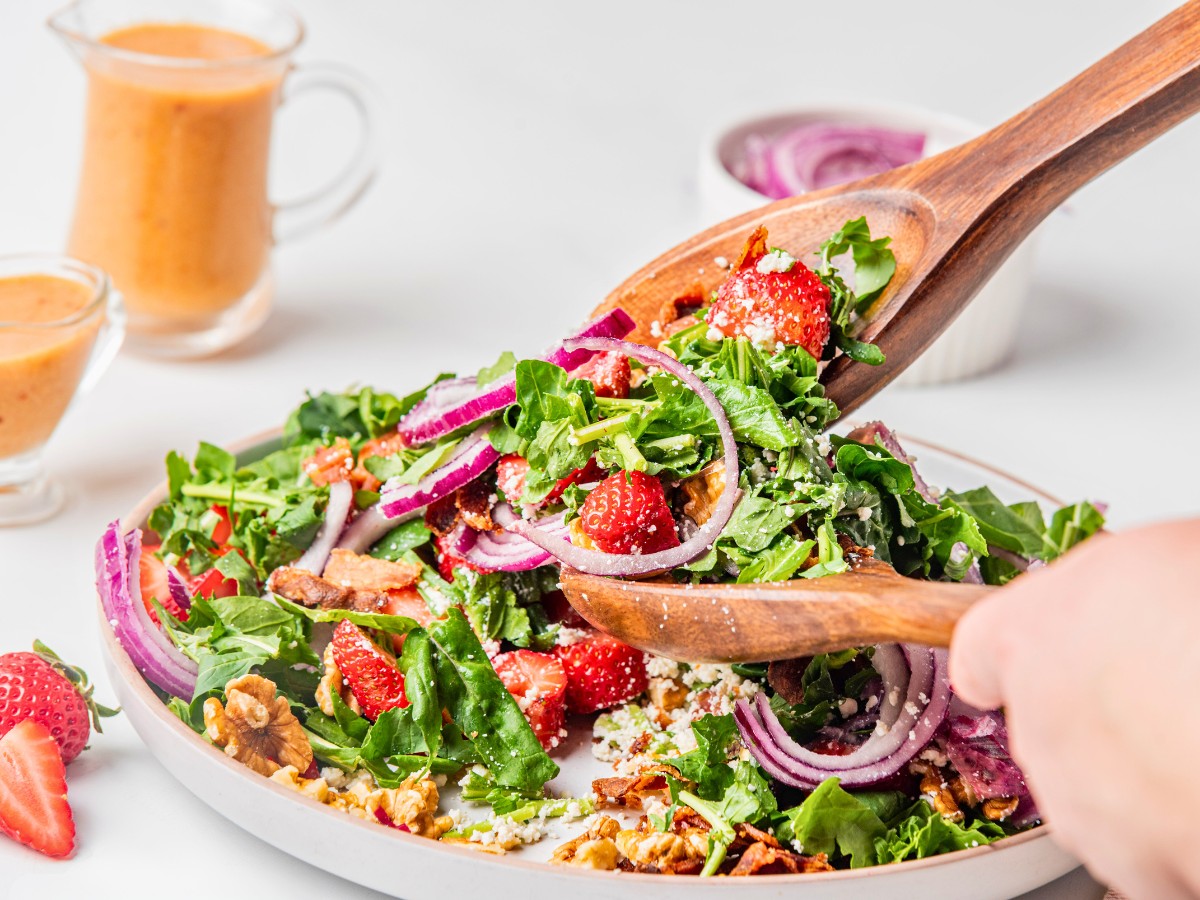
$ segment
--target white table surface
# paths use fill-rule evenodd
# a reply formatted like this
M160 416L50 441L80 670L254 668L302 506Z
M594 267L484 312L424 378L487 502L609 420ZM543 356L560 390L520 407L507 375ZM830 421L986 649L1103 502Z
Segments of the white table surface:
M333 59L356 66L377 83L386 117L383 173L360 207L333 229L277 252L278 305L265 330L239 348L208 361L164 365L125 356L62 425L48 452L48 465L71 493L71 507L49 524L0 531L0 650L24 649L37 636L93 672L101 700L110 697L94 629L91 548L102 528L158 482L166 450L193 451L199 438L225 443L278 423L306 387L338 389L357 381L403 390L439 369L473 370L505 348L534 353L575 323L622 276L699 228L694 161L703 134L746 110L841 98L918 104L993 124L1028 104L1167 11L1172 0L1078 4L1057 0L1013 0L1007 4L859 2L850 13L830 4L612 1L602 4L297 0L310 32L300 59ZM1105 498L1115 527L1200 511L1200 483L1170 459L1186 459L1200 442L1192 339L1200 330L1195 204L1200 200L1200 120L1183 125L1078 194L1044 229L1033 296L1016 356L998 372L950 387L887 390L864 411L907 431L993 462L1063 496ZM57 864L0 839L0 892L13 896L225 897L215 872L236 873L237 896L367 895L244 834L179 786L150 756L124 719L116 718L68 773L80 844L74 861ZM69 220L80 147L83 80L74 63L41 24L54 0L25 0L0 6L0 252L59 249ZM341 109L313 100L313 108L285 113L278 167L280 185L301 189L348 153L350 120ZM1046 899L1096 896L1095 883L1076 875L1037 894Z

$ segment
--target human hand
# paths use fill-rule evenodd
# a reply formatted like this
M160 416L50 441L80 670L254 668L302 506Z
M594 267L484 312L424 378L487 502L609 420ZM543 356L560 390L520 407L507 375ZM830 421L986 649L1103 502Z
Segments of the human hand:
M1135 898L1200 897L1200 833L1195 824L1200 811L1200 712L1195 701L1200 682L1200 580L1194 561L1200 558L1200 519L1148 527L1116 535L1098 534L1045 569L1022 576L970 610L955 628L949 668L954 689L964 701L983 709L1005 706L1013 756L1023 768L1040 809L1059 844L1077 855L1097 877Z

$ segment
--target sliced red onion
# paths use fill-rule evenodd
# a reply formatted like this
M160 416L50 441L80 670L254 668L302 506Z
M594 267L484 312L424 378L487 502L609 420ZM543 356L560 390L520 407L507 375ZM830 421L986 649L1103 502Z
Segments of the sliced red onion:
M462 378L435 384L424 399L399 423L398 432L409 446L426 443L497 412L516 401L515 380L511 373L486 386L482 392L477 390L475 378ZM575 339L598 337L624 337L637 326L624 310L617 308L589 322L575 335ZM580 349L569 351L560 344L546 353L542 359L569 370L576 368L592 356L594 352Z
M790 738L773 712L764 694L757 696L754 708L746 700L739 700L735 708L735 718L743 739L751 753L769 774L785 784L811 790L828 777L838 777L844 787L860 787L876 784L896 774L927 745L944 720L950 699L946 651L905 645L902 649L909 660L911 671L905 703L894 723L882 733L878 730L868 741L847 756L822 755L803 748ZM890 690L885 682L885 699Z
M448 460L414 485L388 483L384 486L379 505L380 512L394 522L401 516L424 507L456 490L481 475L499 456L486 437L489 427L483 425L462 441Z
M302 556L293 563L293 567L306 570L318 576L322 574L332 551L342 533L353 504L353 489L349 480L331 483L324 519L312 543Z
M172 600L184 611L191 610L192 595L185 580L174 566L166 565L168 589Z
M198 670L196 663L183 654L149 617L140 594L140 580L137 576L141 551L141 531L136 529L122 539L118 520L108 526L97 545L95 553L97 588L105 615L117 639L139 671L153 684L170 694L188 700L192 699Z
M384 537L396 526L421 514L421 509L417 508L393 518L386 517L380 510L380 504L376 503L356 516L344 530L338 540L335 548L348 550L354 553L362 554Z
M657 367L678 378L699 396L713 416L721 435L724 470L723 490L708 519L693 535L677 547L642 555L612 554L580 547L549 537L524 520L515 521L508 528L548 551L563 564L588 574L612 576L634 576L666 571L689 563L710 549L731 517L739 496L737 445L725 412L714 394L691 370L667 354L641 345L608 338L569 339L562 345L567 352L583 349L599 352L618 352L649 366Z
M1044 561L1034 558L1029 558L989 543L988 548L988 555L1007 562L1014 566L1020 572L1034 571L1046 565Z
M746 185L772 199L781 199L855 180L914 162L922 157L926 139L924 134L862 125L830 123L808 123L770 137L754 134L747 137L744 147L743 159L733 174Z
M511 532L477 532L468 528L453 538L456 551L472 564L495 571L526 571L554 562L551 554L527 539ZM562 523L565 513L559 513L530 523L549 536L569 543L569 529ZM517 520L516 514L508 504L499 504L492 512L493 520L503 527Z

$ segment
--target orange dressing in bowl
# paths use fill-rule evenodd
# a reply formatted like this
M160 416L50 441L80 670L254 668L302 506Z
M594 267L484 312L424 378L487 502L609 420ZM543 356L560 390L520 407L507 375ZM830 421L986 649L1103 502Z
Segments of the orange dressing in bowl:
M48 275L32 274L0 279L0 460L35 450L49 438L70 402L82 377L103 316L102 306L87 315L79 316L95 300L94 287L71 279Z
M245 297L265 270L271 245L271 208L266 191L272 117L286 65L266 44L243 34L195 24L144 23L110 32L99 42L124 53L95 52L85 55L89 80L85 150L69 253L108 271L133 317L200 321L213 318Z

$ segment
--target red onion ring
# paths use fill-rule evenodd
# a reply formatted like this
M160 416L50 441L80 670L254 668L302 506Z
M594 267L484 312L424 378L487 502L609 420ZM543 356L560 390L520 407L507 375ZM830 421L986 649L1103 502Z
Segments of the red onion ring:
M909 660L911 672L906 699L900 715L886 733L877 733L849 756L818 755L792 741L772 711L764 693L759 694L753 707L745 700L739 700L735 707L735 720L747 748L767 772L784 784L811 790L829 777L838 777L844 787L861 787L876 784L896 774L928 744L945 719L950 700L946 651L904 645L902 649ZM894 687L885 681L885 698Z
M362 512L352 520L342 533L337 542L336 549L343 549L360 554L365 552L398 525L421 514L421 507L392 518L386 517L380 510L380 504L376 503Z
M514 376L510 373L491 384L481 393L475 390L476 380L468 377L434 384L426 397L399 423L398 432L409 447L426 443L503 409L516 401ZM598 337L624 337L637 326L624 310L616 308L590 322L575 335L575 339ZM561 343L543 355L543 359L569 371L585 363L594 353L582 349L568 350Z
M739 496L737 445L725 412L714 394L692 371L667 354L644 346L610 338L587 338L564 341L563 348L569 352L582 349L598 352L617 352L650 366L658 367L678 378L697 394L713 415L721 435L724 461L724 486L708 520L687 540L677 547L643 555L611 554L579 547L549 537L525 521L515 521L508 528L543 548L562 563L584 573L609 576L634 576L666 571L689 563L709 550L731 517Z
M353 490L350 481L341 481L330 484L329 493L324 519L312 543L302 556L293 563L293 567L306 570L318 576L322 574L327 563L331 552L341 535L353 504Z
M468 527L454 539L455 549L471 564L496 571L526 571L554 562L551 554L525 538L510 532L476 532ZM565 514L561 512L531 523L544 533L563 541L569 541L569 529L561 523ZM492 512L493 521L503 527L517 520L516 514L508 504L499 504Z
M772 136L753 134L746 137L741 164L734 167L733 174L747 186L772 199L782 199L887 171L919 160L925 150L925 134L847 123L809 122Z
M483 426L464 439L451 457L439 467L419 481L416 485L384 485L379 507L380 513L395 522L399 516L421 508L447 495L478 477L500 457L486 437L489 426Z
M107 528L96 546L95 557L96 584L104 613L117 639L136 667L150 682L168 693L190 701L194 692L198 668L195 662L183 654L150 619L140 594L140 580L137 576L141 550L141 529L135 529L125 538L121 537L119 521L113 521Z

